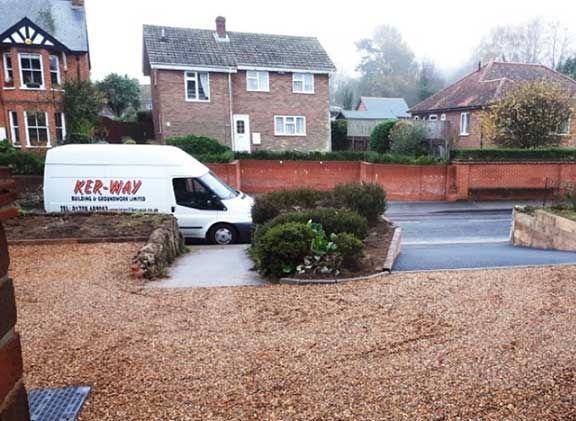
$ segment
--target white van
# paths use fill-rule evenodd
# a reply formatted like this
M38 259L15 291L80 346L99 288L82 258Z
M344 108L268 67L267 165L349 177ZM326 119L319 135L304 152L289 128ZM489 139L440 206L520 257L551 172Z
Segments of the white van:
M228 244L241 241L249 241L252 225L251 218L252 198L228 186L206 167L184 151L172 146L150 145L69 145L56 147L47 151L44 179L44 204L46 212L130 212L169 213L174 215L184 236L188 238L205 238L215 244Z

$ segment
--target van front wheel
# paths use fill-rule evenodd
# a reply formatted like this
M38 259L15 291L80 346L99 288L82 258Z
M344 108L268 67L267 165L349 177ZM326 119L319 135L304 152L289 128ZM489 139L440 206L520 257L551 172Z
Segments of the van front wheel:
M237 242L237 234L236 230L232 225L226 224L215 224L209 231L208 235L208 239L212 244L225 245L231 244Z

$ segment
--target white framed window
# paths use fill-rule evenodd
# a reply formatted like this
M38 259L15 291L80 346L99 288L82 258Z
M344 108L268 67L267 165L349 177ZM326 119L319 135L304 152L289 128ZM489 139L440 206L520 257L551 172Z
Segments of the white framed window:
M470 113L468 112L462 112L460 115L460 135L464 136L469 135L470 117Z
M47 113L45 112L31 111L33 112L25 112L25 119L27 138L27 145L31 147L50 147L50 139Z
M25 89L44 89L43 66L41 56L40 54L20 53L19 55L21 87Z
M247 91L254 91L269 92L269 72L265 71L252 71L248 70L246 73Z
M420 120L420 116L414 116L414 120Z
M50 55L49 57L50 73L51 84L53 88L54 87L59 86L61 83L60 77L59 60L58 56L54 55Z
M438 119L438 115L434 114L431 114L429 117L429 121L437 121Z
M446 117L447 118L445 113L442 113L440 117L441 122L442 121L446 121Z
M310 94L314 93L314 74L310 73L293 73L293 92L296 93L310 93Z
M186 101L197 102L209 102L210 98L209 80L209 76L208 72L197 72L185 71L185 91Z
M13 87L14 85L13 68L12 58L10 54L8 53L4 53L3 56L4 79L4 86L9 87Z
M9 111L11 141L14 147L21 147L20 141L19 130L19 126L18 115L16 111Z
M274 125L275 123L275 136L306 136L306 121L305 117L301 116L275 116Z
M66 136L66 132L65 117L63 112L56 112L54 115L55 126L56 140L58 142L60 142L64 141Z
M559 127L556 134L566 136L570 134L571 123L571 119L570 117L562 123Z

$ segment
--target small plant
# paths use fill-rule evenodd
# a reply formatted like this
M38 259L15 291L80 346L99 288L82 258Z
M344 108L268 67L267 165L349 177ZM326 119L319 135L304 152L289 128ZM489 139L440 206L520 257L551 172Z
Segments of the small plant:
M315 190L308 188L297 188L299 189L283 190L269 193L260 197L256 198L255 203L252 209L252 219L255 224L262 224L281 214L282 212L301 209L307 209L316 207L321 201L326 199L329 195L328 193Z
M122 144L128 144L132 145L136 144L136 141L128 136L124 136L123 138L122 136Z
M564 183L561 187L560 199L559 203L565 207L569 207L571 210L576 211L576 186L572 183Z
M310 244L310 254L304 258L304 262L297 266L296 270L298 274L309 273L315 273L325 275L338 275L340 266L343 258L337 252L337 244L333 241L336 237L335 233L328 237L321 224L310 222L309 220L308 225L315 235Z
M355 268L358 266L360 260L363 256L364 247L364 243L352 234L348 233L338 233L333 238L333 242L336 244L338 252L342 258L342 267Z

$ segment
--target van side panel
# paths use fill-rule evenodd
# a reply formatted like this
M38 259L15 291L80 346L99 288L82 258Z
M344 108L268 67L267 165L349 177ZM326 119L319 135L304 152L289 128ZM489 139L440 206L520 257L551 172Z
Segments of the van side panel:
M44 189L45 211L50 212L131 212L170 213L169 180L164 167L120 166L85 165L47 165L45 170Z

